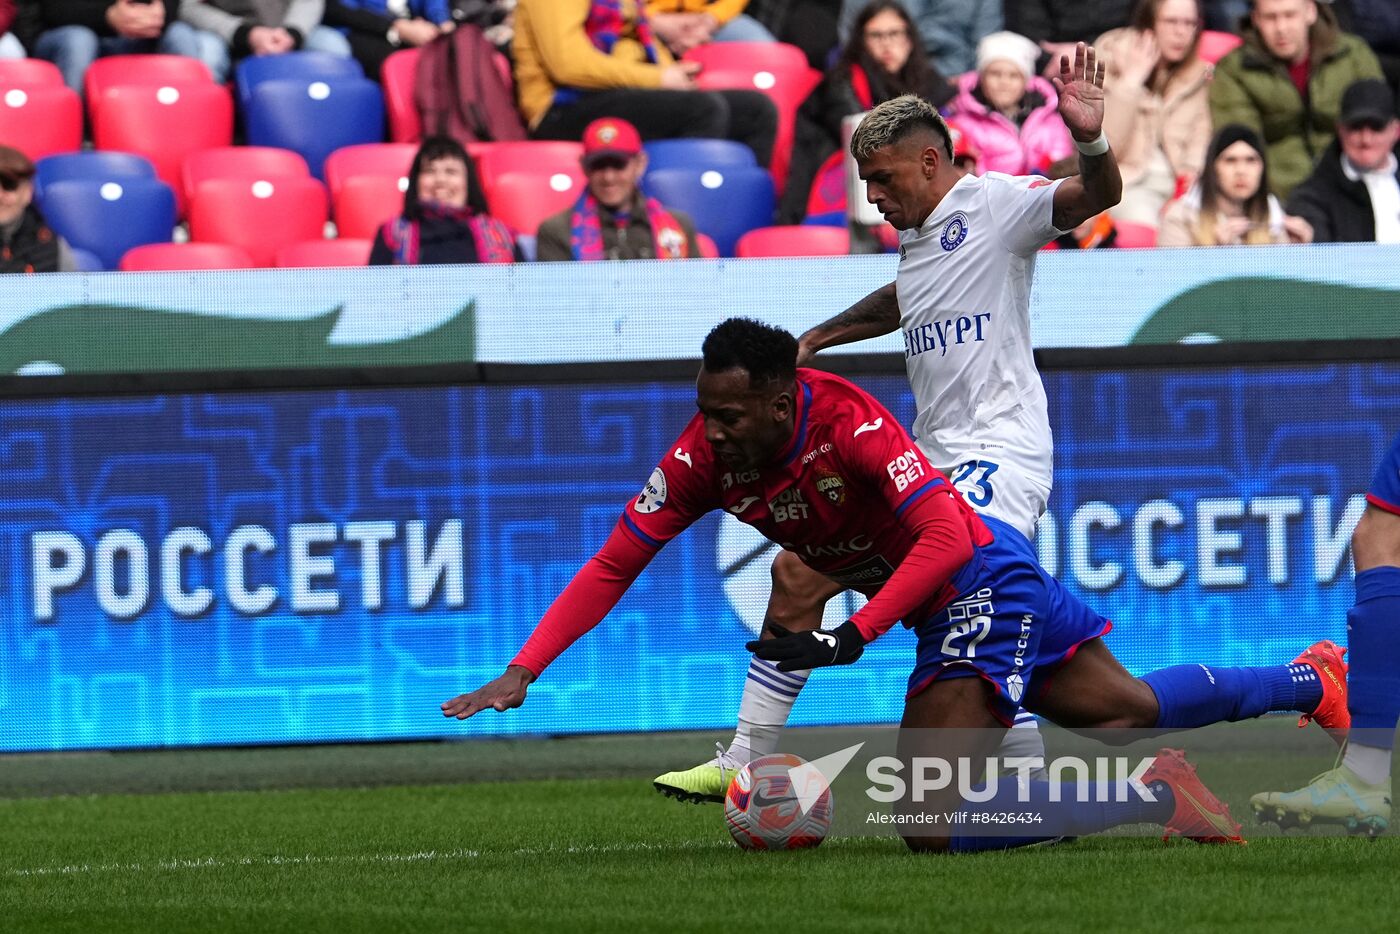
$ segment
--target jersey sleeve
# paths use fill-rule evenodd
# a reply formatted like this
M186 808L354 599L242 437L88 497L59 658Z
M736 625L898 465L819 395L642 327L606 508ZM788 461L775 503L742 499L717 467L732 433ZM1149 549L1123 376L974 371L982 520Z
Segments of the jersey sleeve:
M692 454L693 422L654 470L642 490L627 506L606 543L582 568L546 612L512 663L540 675L564 650L597 625L618 602L661 547L711 508L708 495L709 460Z
M1064 233L1053 225L1053 196L1064 179L1052 181L1038 176L1011 176L989 172L985 177L984 190L988 209L994 225L1007 249L1018 255L1030 255Z

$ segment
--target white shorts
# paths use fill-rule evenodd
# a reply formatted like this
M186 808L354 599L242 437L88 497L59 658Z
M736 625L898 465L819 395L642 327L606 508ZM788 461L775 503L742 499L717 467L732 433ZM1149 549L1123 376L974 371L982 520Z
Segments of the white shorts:
M1038 523L1046 509L1050 488L1048 478L1035 477L1017 469L1015 463L1003 463L995 459L995 451L985 451L941 470L977 512L988 514L1016 528L1033 541Z

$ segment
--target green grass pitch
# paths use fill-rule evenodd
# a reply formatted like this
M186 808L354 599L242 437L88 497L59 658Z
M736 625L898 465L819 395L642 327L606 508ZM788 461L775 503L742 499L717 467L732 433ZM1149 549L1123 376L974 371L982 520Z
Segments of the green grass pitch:
M718 806L681 805L655 795L648 780L657 770L696 761L709 736L666 736L278 749L0 757L0 932L249 932L674 931L1133 931L1400 931L1400 844L1392 836L1373 841L1324 833L1283 835L1254 824L1244 803L1252 790L1304 781L1329 761L1269 762L1239 748L1198 755L1204 777L1246 824L1247 848L1206 847L1124 835L1084 839L1053 847L955 857L912 856L894 839L831 838L818 850L784 854L744 853L730 843Z

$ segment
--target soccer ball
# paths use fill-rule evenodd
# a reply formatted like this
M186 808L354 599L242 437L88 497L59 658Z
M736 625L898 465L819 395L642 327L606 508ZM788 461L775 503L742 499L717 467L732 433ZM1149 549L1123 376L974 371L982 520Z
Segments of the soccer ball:
M737 844L743 849L772 850L798 849L818 846L830 830L833 808L832 794L823 777L798 756L789 754L774 754L755 759L737 773L728 786L725 801L726 825ZM811 804L807 809L802 808L803 798Z

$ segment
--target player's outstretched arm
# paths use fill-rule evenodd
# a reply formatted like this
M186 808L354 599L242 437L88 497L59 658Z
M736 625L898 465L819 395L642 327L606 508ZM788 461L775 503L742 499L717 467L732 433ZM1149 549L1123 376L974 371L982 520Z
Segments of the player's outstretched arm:
M535 675L528 669L519 665L510 665L503 674L475 691L463 694L445 702L441 706L444 716L464 720L481 711L490 708L499 712L520 707L526 696L528 685L535 680Z
M1079 150L1079 174L1063 181L1054 195L1053 224L1059 230L1069 230L1117 204L1122 196L1122 179L1114 156L1103 133L1104 101L1104 68L1092 47L1078 43L1072 63L1068 56L1061 56L1060 75L1053 79L1059 98L1059 112Z
M840 313L805 332L798 340L798 366L809 365L812 357L822 349L881 336L898 329L900 317L895 282L877 289Z

